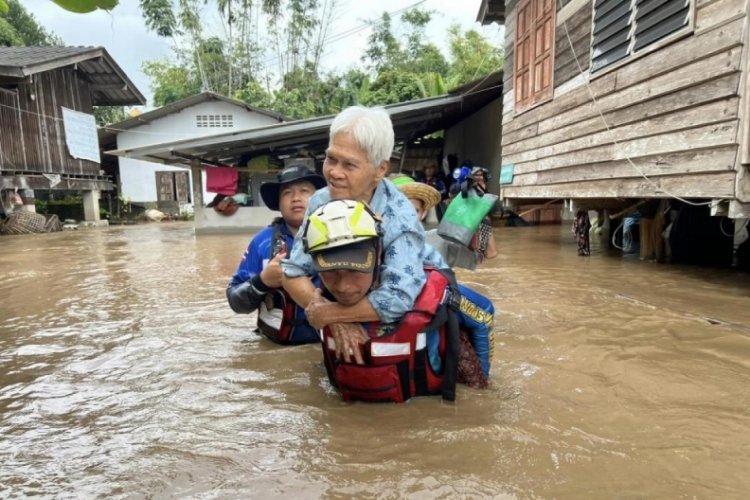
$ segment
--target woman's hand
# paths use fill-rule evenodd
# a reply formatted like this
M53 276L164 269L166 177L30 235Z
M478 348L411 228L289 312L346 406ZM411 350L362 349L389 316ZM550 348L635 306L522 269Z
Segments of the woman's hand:
M309 304L305 309L305 314L310 325L315 329L320 330L332 322L332 318L329 318L330 306L331 302L323 297L320 289L316 288L313 296Z
M355 363L362 365L364 363L362 346L369 340L369 337L360 323L334 323L329 326L335 342L337 359L342 359L348 363L352 363L352 357Z

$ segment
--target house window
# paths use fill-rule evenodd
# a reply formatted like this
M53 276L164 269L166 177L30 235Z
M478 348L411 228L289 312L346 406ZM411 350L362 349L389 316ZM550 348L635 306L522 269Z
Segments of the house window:
M664 38L689 26L689 22L691 11L690 0L595 0L594 5L592 43L592 58L591 73L595 72L627 57Z
M199 128L229 128L233 127L233 114L223 114L221 115L196 115L196 126Z
M515 109L517 113L552 96L553 78L552 78L554 50L555 14L555 0L522 0L517 10L516 31L514 48L515 58L514 65Z

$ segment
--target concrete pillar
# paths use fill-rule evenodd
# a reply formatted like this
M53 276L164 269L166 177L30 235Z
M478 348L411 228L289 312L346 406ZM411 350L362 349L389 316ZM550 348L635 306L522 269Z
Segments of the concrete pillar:
M193 198L193 203L195 208L204 207L202 177L202 171L200 161L196 160L192 160L190 169L191 171Z
M100 192L97 190L83 191L83 199L84 217L86 221L100 221L99 200Z

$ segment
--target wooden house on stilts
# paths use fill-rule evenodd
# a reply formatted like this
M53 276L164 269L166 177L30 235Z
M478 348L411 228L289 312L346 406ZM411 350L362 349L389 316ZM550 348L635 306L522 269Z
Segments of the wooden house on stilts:
M82 193L86 221L99 221L98 194L112 188L112 182L104 173L100 164L99 144L93 114L93 106L116 106L146 104L144 97L103 47L0 47L0 198L3 202L0 211L6 213L19 208L8 202L8 193L19 194L27 211L34 211L35 191L74 191Z
M504 97L502 131L502 161L501 192L507 204L513 205L562 199L568 206L617 212L658 199L699 208L707 214L742 220L750 215L750 0L483 0L477 19L484 24L495 22L505 25Z

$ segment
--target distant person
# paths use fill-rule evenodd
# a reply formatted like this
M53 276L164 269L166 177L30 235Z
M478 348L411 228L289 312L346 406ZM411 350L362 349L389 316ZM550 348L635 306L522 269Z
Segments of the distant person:
M590 256L590 234L591 224L587 210L579 209L576 213L572 228L573 234L577 242L578 252L578 256Z
M440 201L435 205L437 221L441 221L445 208L443 201L449 198L448 190L444 181L439 173L435 162L430 162L425 165L423 179L419 180L433 188L440 194Z
M257 233L252 239L235 274L229 283L226 293L230 307L237 313L247 314L258 310L258 330L276 343L291 344L319 342L319 334L308 323L303 309L296 304L282 288L282 273L280 263L286 256L302 223L310 198L316 190L325 186L325 179L302 165L293 165L284 169L278 174L277 181L264 183L260 188L261 196L268 209L281 211L281 217L276 218L270 226Z
M469 159L463 166L454 173L454 177L456 181L450 188L450 194L451 200L457 196L468 196L473 195L482 196L489 191L487 185L489 174L488 169L474 165ZM498 253L495 243L491 217L487 214L482 220L478 226L471 243L469 247L476 251L481 259L491 259L497 257Z
M425 230L425 241L439 252L451 268L458 267L473 270L483 261L497 256L497 250L492 254L488 254L489 244L485 245L483 253L480 248L471 248L443 238L439 235L437 229ZM391 177L392 182L402 191L414 206L420 221L424 221L429 211L440 203L440 193L433 187L421 182L416 182L408 176L397 174ZM494 239L491 248L495 248Z

